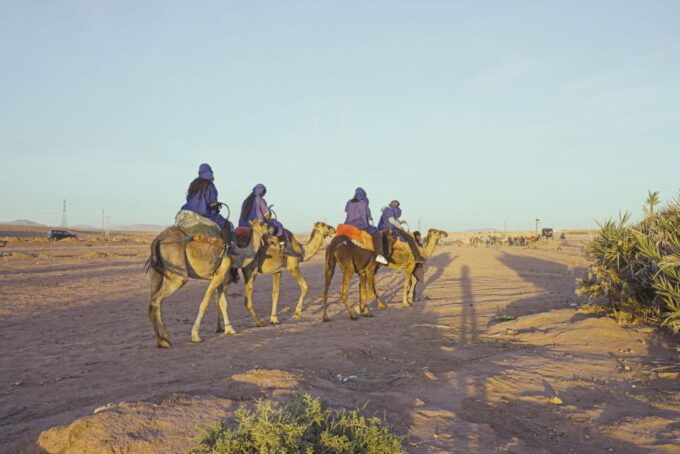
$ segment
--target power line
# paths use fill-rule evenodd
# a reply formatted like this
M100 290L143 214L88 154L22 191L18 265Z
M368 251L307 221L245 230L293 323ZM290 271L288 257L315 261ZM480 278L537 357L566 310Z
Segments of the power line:
M66 228L68 227L67 218L66 199L64 199L63 202L62 214L61 225L62 228Z

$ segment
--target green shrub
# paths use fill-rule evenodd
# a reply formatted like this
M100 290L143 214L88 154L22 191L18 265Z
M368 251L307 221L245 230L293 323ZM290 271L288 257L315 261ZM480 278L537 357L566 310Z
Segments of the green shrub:
M658 193L650 192L645 209L645 219L630 227L628 214L621 216L618 222L610 220L601 225L600 233L584 248L592 262L578 290L579 294L591 297L605 296L606 307L620 319L627 321L642 321L667 327L675 333L680 332L680 200L674 201L657 213L654 208L658 201Z
M392 434L379 418L364 418L359 411L331 410L326 401L315 399L308 393L298 393L290 404L282 407L274 406L271 402L259 400L253 412L243 405L235 413L236 424L216 423L206 429L200 444L191 450L190 454L255 453L359 453L383 454L405 452L396 436Z

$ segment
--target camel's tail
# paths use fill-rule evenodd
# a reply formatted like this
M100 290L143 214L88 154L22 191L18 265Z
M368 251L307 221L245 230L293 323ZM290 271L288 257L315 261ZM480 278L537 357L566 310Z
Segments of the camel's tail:
M145 270L148 272L151 268L160 273L164 273L164 268L162 262L160 258L160 238L158 237L152 241L150 248L150 255L146 262Z
M335 256L335 248L328 247L326 251L325 258L326 263L325 270L325 295L327 295L328 289L330 286L335 270L337 260Z

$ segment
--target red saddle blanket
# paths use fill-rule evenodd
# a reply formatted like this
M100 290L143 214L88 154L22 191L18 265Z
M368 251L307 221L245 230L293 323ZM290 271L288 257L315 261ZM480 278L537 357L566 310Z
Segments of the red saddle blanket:
M245 247L249 243L251 234L252 233L252 229L248 227L237 227L235 230L236 244L240 247Z
M361 248L369 250L374 250L373 244L372 237L369 233L362 230L355 226L347 224L339 224L336 229L336 236L345 236L349 238L354 244Z

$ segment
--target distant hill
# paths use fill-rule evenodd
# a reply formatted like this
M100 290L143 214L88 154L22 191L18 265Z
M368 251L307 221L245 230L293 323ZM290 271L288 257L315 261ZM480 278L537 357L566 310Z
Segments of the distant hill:
M152 224L133 224L131 225L123 225L113 226L111 230L126 231L160 231L166 228L167 226Z
M110 230L115 232L116 231L148 231L157 232L163 230L166 226L159 225L153 224L133 224L129 225L117 225L111 226ZM77 225L68 227L74 229L88 231L99 232L102 230L101 227L96 227L88 225L81 224Z
M29 220L24 219L21 219L12 221L4 222L0 222L0 224L11 225L33 226L38 227L45 227L45 225Z
M84 231L97 231L101 230L101 228L97 228L89 225L83 224L78 224L76 225L69 225L67 229L81 230Z

